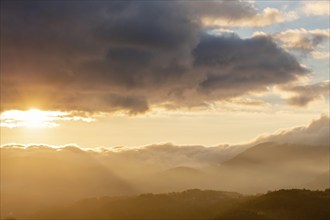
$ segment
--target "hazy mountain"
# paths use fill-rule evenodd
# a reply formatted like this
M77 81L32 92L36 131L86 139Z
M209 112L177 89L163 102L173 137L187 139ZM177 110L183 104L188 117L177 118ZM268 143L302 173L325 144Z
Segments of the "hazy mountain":
M319 166L324 167L325 163L328 162L328 157L329 151L328 146L303 145L301 144L280 144L273 142L266 142L252 147L241 153L231 159L224 162L223 165L234 167L255 166L260 166L260 164L270 166L276 165L280 166L287 165L287 163L293 164L300 161L304 161L308 163L314 163L314 167Z
M118 177L91 157L88 153L76 148L69 147L61 149L39 148L38 147L25 149L15 148L1 148L1 211L2 215L11 214L19 217L21 214L25 214L37 208L41 208L50 205L71 202L91 196L118 195L123 195L133 193L134 189L127 183Z
M330 170L318 176L313 180L306 185L305 188L307 188L317 190L323 190L329 188L330 188L330 174L329 176Z
M315 146L294 144L261 143L239 154L233 158L223 163L219 172L227 186L223 188L232 190L233 189L243 192L264 192L273 189L288 188L301 186L301 183L309 181L328 170L329 162L329 150L327 146Z
M264 193L270 190L285 188L298 188L309 187L313 189L324 189L327 185L327 176L321 175L329 170L329 149L327 144L306 145L299 143L283 143L268 142L249 146L220 146L211 148L200 146L177 146L169 144L148 146L143 148L136 148L116 149L112 151L108 149L98 149L93 151L76 147L63 147L55 148L48 146L39 146L35 145L27 147L23 145L13 145L1 147L1 215L11 214L19 217L25 214L50 205L73 202L86 197L129 195L152 192L153 193L180 191L192 188L233 191L241 193ZM312 123L309 127L292 129L272 137L284 141L300 139L300 137L308 137L309 143L315 139L325 140L324 136L328 128L326 117Z
M210 180L210 176L198 169L189 167L185 167L181 166L182 167L176 167L164 170L150 175L142 176L142 178L136 179L134 181L139 187L140 191L145 192L150 192L155 193L166 192L181 191L192 188L208 189L208 187Z
M163 160L146 160L152 156L148 155L143 161L143 153L134 151L122 153L82 150L76 147L52 148L44 146L37 146L25 148L21 147L1 147L1 198L3 202L1 209L2 214L12 214L18 217L29 212L51 205L73 202L88 197L126 195L135 195L141 193L156 193L186 190L192 188L233 191L243 193L263 193L274 189L305 187L303 184L309 183L329 169L329 154L328 147L323 145L317 146L294 144L280 144L267 142L250 148L223 163L214 164L214 157L208 165L202 148L189 148L188 154L184 155L179 147L172 147L171 152L180 151L180 155L171 162L170 153L167 153ZM142 157L135 160L128 160L130 153ZM322 189L326 183L326 177L315 182L323 182ZM161 155L158 149L152 149L154 154ZM191 160L192 156L196 158L203 158L203 163L198 159ZM309 187L318 188L316 183ZM186 162L186 166L176 166Z

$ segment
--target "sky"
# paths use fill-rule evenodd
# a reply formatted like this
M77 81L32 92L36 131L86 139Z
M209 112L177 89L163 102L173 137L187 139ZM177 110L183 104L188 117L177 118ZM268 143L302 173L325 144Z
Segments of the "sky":
M130 147L164 143L172 143L178 145L202 145L207 147L228 144L246 143L263 135L273 133L281 129L307 125L312 121L329 115L329 50L330 43L329 18L330 6L328 1L123 1L5 1L1 2L1 145L13 143L59 145L74 144L89 148L102 146L109 147L121 146Z

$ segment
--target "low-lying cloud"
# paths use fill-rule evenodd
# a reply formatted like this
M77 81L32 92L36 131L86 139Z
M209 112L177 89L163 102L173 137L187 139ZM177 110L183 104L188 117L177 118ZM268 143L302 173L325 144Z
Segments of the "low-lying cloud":
M326 146L330 145L329 140L329 127L330 121L329 116L324 115L317 119L312 121L308 126L304 126L286 129L281 130L272 134L263 135L256 138L256 139L245 144L237 145L222 145L210 147L200 146L180 146L169 143L163 144L156 144L143 147L133 148L128 147L100 148L90 148L86 149L75 146L64 146L56 147L45 145L27 145L13 144L3 145L2 148L7 148L14 147L20 149L29 149L37 151L39 149L47 149L50 151L73 150L76 152L85 152L94 156L103 157L110 163L122 164L120 171L133 166L144 164L146 170L161 169L166 169L179 166L187 166L199 168L209 165L218 164L233 157L248 148L261 143L268 142L308 145L319 145Z
M303 144L310 145L319 145L330 146L330 137L329 139L330 131L330 121L329 116L324 115L318 119L311 122L311 124L306 127L303 126L290 129L285 129L269 135L265 135L258 137L254 143L270 142L285 143Z

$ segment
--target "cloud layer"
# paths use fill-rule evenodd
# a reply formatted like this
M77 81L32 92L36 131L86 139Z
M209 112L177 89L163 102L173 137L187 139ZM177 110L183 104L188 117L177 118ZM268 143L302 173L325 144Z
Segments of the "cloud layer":
M122 166L117 170L121 171L145 164L143 170L147 172L154 169L166 169L179 166L187 166L201 168L207 165L218 164L233 157L243 151L257 144L268 142L298 144L329 146L330 121L329 117L325 115L311 122L308 126L304 126L286 129L281 130L272 134L263 135L248 143L239 145L221 145L212 147L198 146L178 146L170 143L162 144L157 144L136 148L121 147L109 148L80 149L74 146L66 147L61 147L43 146L12 144L1 146L3 147L34 148L34 150L41 149L45 147L55 151L63 149L68 150L72 150L76 149L77 152L81 152L86 151L95 156L101 157L105 157L110 164L113 163L117 166Z
M217 36L207 34L202 19L208 17L237 22L253 19L261 13L250 3L237 1L205 3L185 2L105 2L101 1L78 4L71 2L51 2L31 1L22 3L5 1L1 3L1 39L1 68L2 80L1 85L2 109L25 108L32 106L49 109L100 111L115 111L122 110L132 114L143 113L153 106L168 102L173 105L188 106L202 105L204 102L222 100L265 89L269 86L293 81L309 72L294 57L282 49L269 36L259 36L244 40L233 34Z

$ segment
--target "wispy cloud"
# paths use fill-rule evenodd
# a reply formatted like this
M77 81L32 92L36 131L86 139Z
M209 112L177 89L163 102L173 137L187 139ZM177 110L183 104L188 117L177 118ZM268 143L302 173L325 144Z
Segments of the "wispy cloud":
M302 28L300 29L292 29L282 32L275 34L275 38L282 42L286 48L290 48L308 50L312 50L314 49L321 44L328 41L330 37L330 30L328 29L323 29L307 30Z
M297 86L289 85L281 87L282 90L287 91L292 93L294 94L287 98L287 103L291 105L302 106L300 107L305 106L309 104L311 102L329 96L330 88L330 81L324 81L326 82L315 83L317 84L299 85Z
M312 53L312 57L315 59L326 59L324 60L328 59L329 61L330 57L330 52L322 51L313 51Z
M329 55L329 51L326 46L329 41L330 37L330 29L317 29L307 30L303 28L298 29L289 29L285 31L271 34L262 32L255 32L253 36L270 36L283 47L289 50L294 50L300 52L304 55L309 54L315 59L326 59Z
M301 9L306 15L313 16L329 16L330 14L330 5L329 1L306 1L301 4Z
M272 25L278 23L283 23L283 22L296 20L298 17L297 13L293 11L286 12L282 12L278 9L274 8L266 8L259 12L258 12L253 15L249 17L241 18L230 18L218 16L206 16L201 18L202 22L203 25L208 26L213 26L218 27L216 26L225 27L262 27Z

